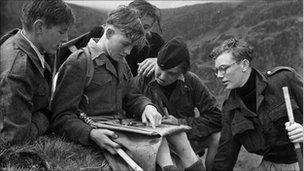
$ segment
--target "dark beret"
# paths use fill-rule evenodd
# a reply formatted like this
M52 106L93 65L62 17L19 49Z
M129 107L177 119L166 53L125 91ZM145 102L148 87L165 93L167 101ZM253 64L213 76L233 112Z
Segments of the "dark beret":
M157 62L158 66L163 70L170 69L175 67L183 63L184 62L188 62L190 61L190 57L189 52L186 45L183 40L182 37L178 36L179 37L175 37L167 42L160 50L158 53Z

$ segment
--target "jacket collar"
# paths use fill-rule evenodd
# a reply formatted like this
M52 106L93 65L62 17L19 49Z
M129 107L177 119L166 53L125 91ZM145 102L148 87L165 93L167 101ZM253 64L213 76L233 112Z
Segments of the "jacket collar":
M264 91L267 85L267 81L266 77L258 70L253 68L251 68L255 70L257 74L256 75L256 110L257 112L259 108L261 104L261 103L264 99L263 91ZM236 108L242 107L242 101L238 94L237 94L235 89L230 91L228 98L225 103L225 110L229 110L228 111L232 110Z
M99 38L91 38L88 44L88 46L91 56L92 60L94 60L95 61L97 66L105 65L106 69L111 72L111 73L117 77L119 77L117 72L115 68L109 59L108 55L106 55L105 51L98 46L96 42L100 41L99 40ZM125 60L124 58L122 61L118 61L117 66L118 67L117 70L120 71L122 70L121 66L122 68L123 63L127 63Z
M152 84L156 84L152 82L156 82L157 84L156 78L155 80L155 75L152 75L151 78L151 80L150 80L148 85ZM185 82L185 77L182 73L178 78L177 80L184 82Z
M185 76L183 74L178 78L177 82L178 80L178 82L175 89L173 90L169 100L170 101L175 101L182 97L183 97L184 94L188 91L190 91L190 89L185 83ZM152 87L157 89L161 87L160 86L157 82L154 75L151 78L151 79L148 84L149 87ZM161 91L160 93L162 93Z
M21 49L28 55L29 59L31 59L36 67L38 69L42 76L44 76L44 69L41 64L41 62L37 54L30 44L21 33L21 31L20 29L16 35L16 42L17 46ZM50 69L50 67L46 67L49 69Z
M36 53L38 57L38 58L40 61L42 68L45 68L44 63L45 65L45 62L44 55L41 54L36 46L24 35L24 32L26 31L22 30L21 29L20 33L24 38L30 45L32 48Z
M95 38L91 38L88 43L88 47L91 55L92 60L96 59L98 57L102 54L106 54L105 51L100 48L97 44L97 43L99 39Z
M256 110L257 112L259 108L261 104L261 103L264 99L264 95L263 93L268 83L266 78L260 71L256 69L257 73L258 73L256 77L256 99L257 97L256 106Z

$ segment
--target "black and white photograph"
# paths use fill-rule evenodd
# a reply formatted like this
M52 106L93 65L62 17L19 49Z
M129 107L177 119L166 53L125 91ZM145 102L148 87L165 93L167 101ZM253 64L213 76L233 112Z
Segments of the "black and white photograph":
M87 0L1 0L0 51L0 170L9 171L59 170L102 171L280 171L303 171L303 142L304 138L303 115L303 0Z

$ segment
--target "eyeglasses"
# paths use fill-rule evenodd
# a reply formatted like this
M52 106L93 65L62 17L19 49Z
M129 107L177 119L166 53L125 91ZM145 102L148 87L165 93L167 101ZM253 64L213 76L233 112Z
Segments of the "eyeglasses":
M237 61L229 65L222 65L217 68L214 69L214 72L216 76L223 75L225 75L228 68L229 68L235 64L237 63Z

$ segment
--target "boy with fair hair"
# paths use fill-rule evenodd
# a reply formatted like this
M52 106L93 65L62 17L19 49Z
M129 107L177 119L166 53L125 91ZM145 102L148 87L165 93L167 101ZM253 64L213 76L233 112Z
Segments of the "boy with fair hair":
M128 135L122 132L105 129L93 128L79 118L79 114L85 114L91 118L97 118L108 121L119 118L124 117L124 111L131 113L133 118L141 118L142 122L155 127L161 124L162 117L150 100L141 94L131 83L132 74L129 67L124 58L131 50L135 46L142 46L145 42L145 33L137 12L129 7L122 6L110 13L104 27L104 33L100 39L91 39L86 47L82 50L78 50L72 53L64 63L60 69L58 75L57 86L51 106L54 113L53 117L53 129L59 134L84 145L97 144L100 148L105 150L105 155L113 169L118 162L112 162L106 152L116 155L116 149L121 147L120 140L127 136L131 137L129 141L138 142L143 141L139 135ZM144 170L153 170L153 164L155 160L163 167L170 168L173 164L166 139L160 143L157 159L150 157L150 154L141 152L141 156L137 156L133 153L136 159L141 159L142 165ZM180 151L185 150L181 155L185 167L189 166L194 163L199 163L197 158L190 145L186 148L180 148ZM92 60L94 67L94 73L87 86L88 80L87 73L90 61L87 58ZM149 148L160 139L143 139L150 145ZM128 149L129 143L124 144ZM184 138L186 139L185 133Z

